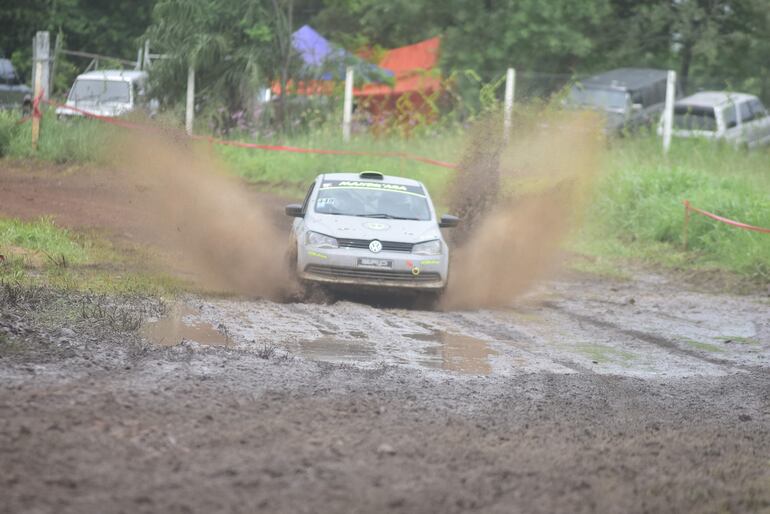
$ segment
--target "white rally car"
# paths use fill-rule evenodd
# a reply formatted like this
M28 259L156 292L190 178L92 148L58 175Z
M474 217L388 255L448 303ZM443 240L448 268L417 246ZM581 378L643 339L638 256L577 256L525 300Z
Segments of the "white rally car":
M291 235L290 264L300 282L334 286L349 286L428 293L437 297L446 287L449 275L449 248L439 228L456 226L459 220L456 216L445 215L438 219L431 199L424 185L417 181L368 171L360 173L331 173L319 175L310 187L302 205L294 204L286 206L286 214L295 218Z

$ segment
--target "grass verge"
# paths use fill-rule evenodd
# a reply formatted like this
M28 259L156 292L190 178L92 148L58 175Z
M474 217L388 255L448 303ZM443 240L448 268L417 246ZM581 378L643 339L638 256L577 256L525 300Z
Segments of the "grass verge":
M172 295L187 288L186 284L154 269L148 264L151 259L144 251L129 251L116 248L108 241L93 234L76 233L57 226L50 217L28 222L15 219L0 218L0 282L32 286L46 285L64 289L97 293Z

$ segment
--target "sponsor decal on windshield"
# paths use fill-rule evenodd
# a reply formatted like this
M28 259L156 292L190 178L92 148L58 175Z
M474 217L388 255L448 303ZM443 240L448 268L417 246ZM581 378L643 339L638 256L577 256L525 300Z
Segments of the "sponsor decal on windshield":
M386 183L379 182L340 180L331 180L329 181L324 181L321 186L321 190L330 189L365 189L398 192L425 197L424 189L421 186Z

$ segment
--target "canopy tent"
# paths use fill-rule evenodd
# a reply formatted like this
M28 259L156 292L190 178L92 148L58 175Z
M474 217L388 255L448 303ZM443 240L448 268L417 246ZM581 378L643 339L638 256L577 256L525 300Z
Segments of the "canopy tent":
M357 82L362 83L376 82L381 83L392 82L393 72L366 61L360 57L332 44L311 27L309 25L305 25L292 34L293 47L301 59L300 78L305 81L312 80L330 81L335 80L344 80L346 68L352 65Z

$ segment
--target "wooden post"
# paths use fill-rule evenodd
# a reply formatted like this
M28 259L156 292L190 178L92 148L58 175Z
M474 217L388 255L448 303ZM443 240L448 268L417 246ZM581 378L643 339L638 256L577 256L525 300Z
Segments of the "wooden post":
M188 135L193 135L194 115L194 106L195 84L195 72L194 68L191 64L188 68L187 90L186 105L186 110L185 127Z
M512 115L514 99L515 83L515 68L508 68L506 75L504 106L504 130L503 134L505 143L509 140L510 132L512 124Z
M663 144L663 150L664 156L668 154L671 142L673 122L673 117L675 97L676 72L669 69L667 79L667 84L664 110L663 117L663 128L662 132Z
M688 229L690 218L690 205L688 200L684 200L684 211L683 234L683 248L686 252L688 248Z
M33 94L32 121L32 145L33 151L37 150L40 128L40 117L38 114L38 101L41 97L42 81L43 77L42 68L43 67L42 63L39 59L35 64L35 78Z
M37 150L40 133L39 101L48 100L48 92L50 80L50 34L46 31L39 31L35 33L34 44L34 59L33 68L34 74L33 93L32 132L31 137L33 151Z
M346 70L343 111L343 141L347 143L350 139L351 131L352 107L353 87L354 72L352 67L348 66Z

